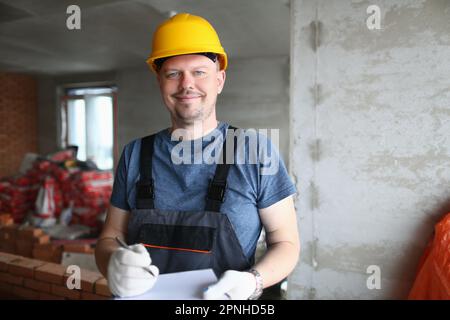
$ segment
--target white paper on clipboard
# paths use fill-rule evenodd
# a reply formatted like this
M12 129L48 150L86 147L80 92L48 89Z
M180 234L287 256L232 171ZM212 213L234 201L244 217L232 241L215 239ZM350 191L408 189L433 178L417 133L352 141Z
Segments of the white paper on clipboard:
M165 274L159 275L157 281L152 289L141 295L123 298L115 298L118 300L198 300L202 299L204 289L205 289L210 285L217 282L217 278L212 269L201 269L203 270L198 270ZM223 300L227 299L224 295Z

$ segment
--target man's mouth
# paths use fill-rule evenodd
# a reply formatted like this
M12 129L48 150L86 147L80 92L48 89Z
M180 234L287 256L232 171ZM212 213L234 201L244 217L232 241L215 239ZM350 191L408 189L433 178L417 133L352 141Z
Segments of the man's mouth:
M180 101L189 101L200 98L202 97L198 95L192 95L190 96L175 96L176 99Z

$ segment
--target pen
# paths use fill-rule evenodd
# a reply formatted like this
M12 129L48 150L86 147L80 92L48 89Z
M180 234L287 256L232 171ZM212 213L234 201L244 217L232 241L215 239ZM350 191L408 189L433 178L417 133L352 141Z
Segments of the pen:
M124 248L130 250L132 250L121 238L117 237L115 238L119 245ZM148 267L142 267L147 271L153 276L155 276L151 269Z

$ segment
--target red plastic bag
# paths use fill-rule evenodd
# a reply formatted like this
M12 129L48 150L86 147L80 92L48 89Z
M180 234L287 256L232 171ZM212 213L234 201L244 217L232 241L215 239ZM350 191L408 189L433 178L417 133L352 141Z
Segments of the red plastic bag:
M419 270L412 288L407 299L414 300L450 300L450 213L448 213L440 222L436 224L434 237L432 241L428 246L423 256L419 265Z

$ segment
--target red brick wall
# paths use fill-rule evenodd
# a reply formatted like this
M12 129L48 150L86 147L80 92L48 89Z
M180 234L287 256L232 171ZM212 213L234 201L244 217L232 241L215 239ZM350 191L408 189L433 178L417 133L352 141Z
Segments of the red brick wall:
M67 267L62 265L44 261L29 258L4 252L0 252L0 299L15 299L50 300L68 299L75 300L96 300L111 299L111 294L108 287L107 280L99 273L83 269L80 269L80 289L69 289L67 286L67 279L72 275L67 273Z
M52 244L48 235L44 234L42 229L31 227L20 228L13 223L10 215L0 214L0 299L76 299L91 300L110 299L111 295L107 281L100 273L80 268L80 288L71 290L67 286L67 279L72 275L67 273L67 267L60 264L62 251L67 252L93 253L91 248L87 245L72 243L62 245Z
M17 173L20 167L23 156L28 152L37 152L37 86L37 82L32 76L0 72L0 177Z

